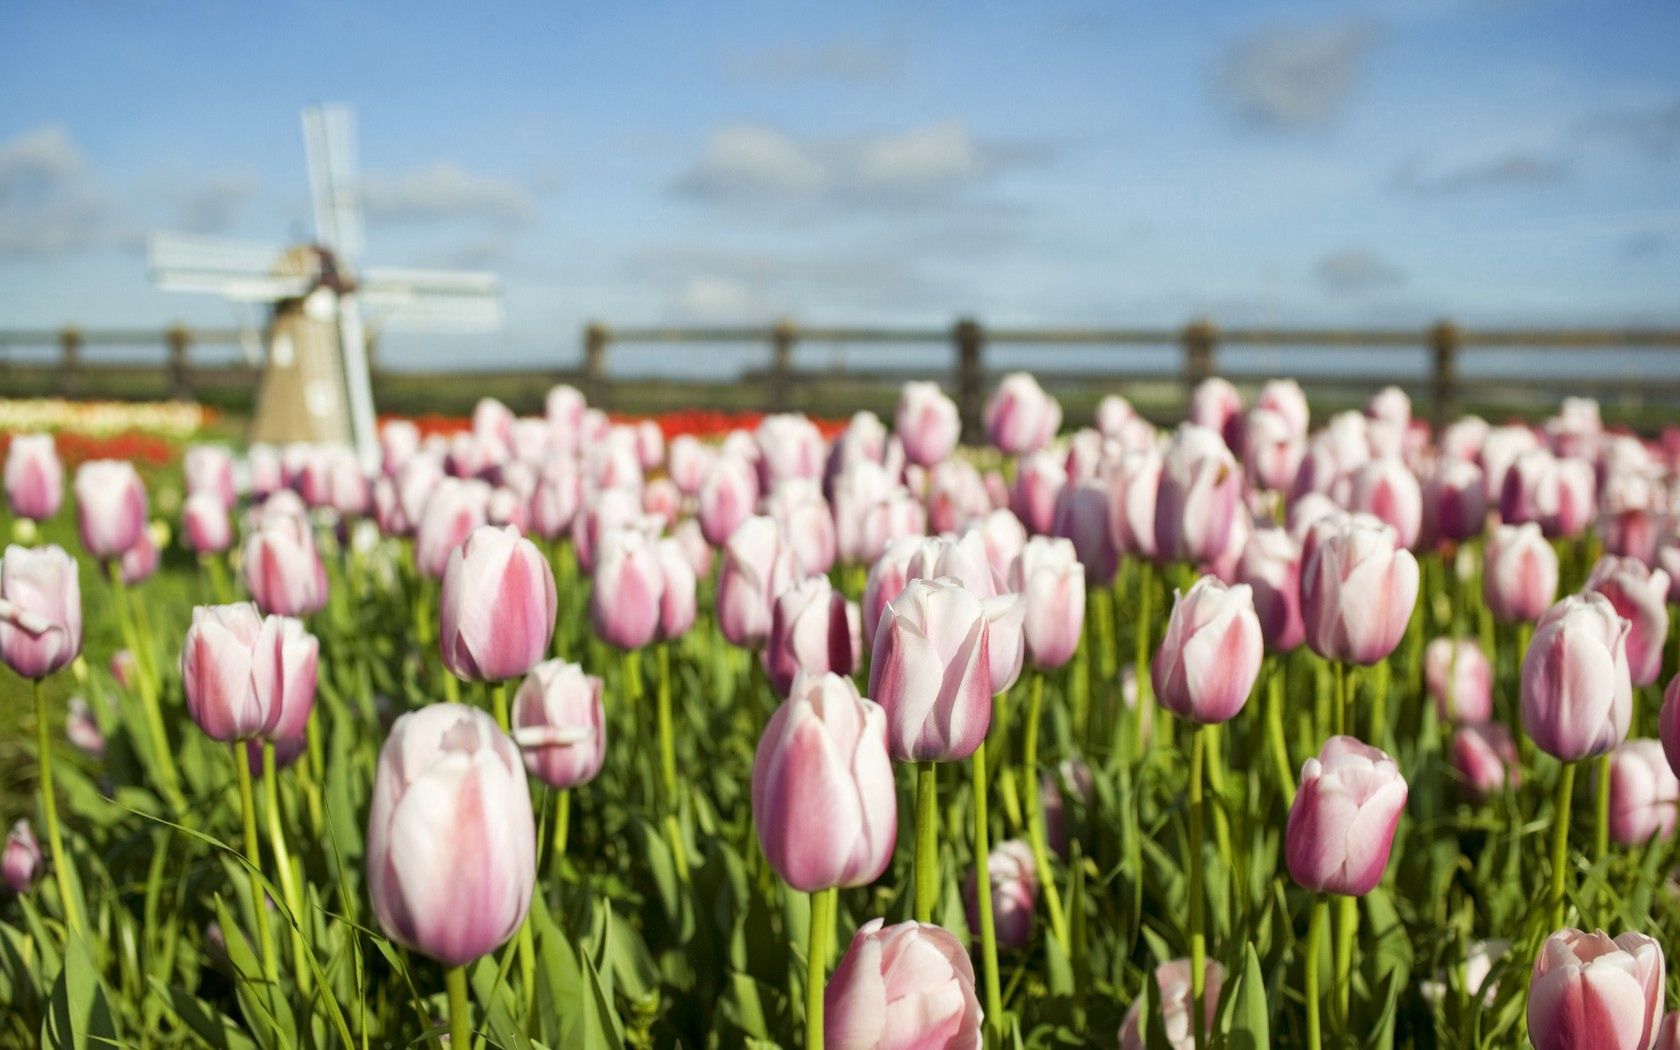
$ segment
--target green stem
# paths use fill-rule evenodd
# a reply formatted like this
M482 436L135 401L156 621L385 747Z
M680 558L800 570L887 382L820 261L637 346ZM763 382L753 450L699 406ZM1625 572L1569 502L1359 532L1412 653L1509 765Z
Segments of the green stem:
M661 766L661 778L664 807L664 824L679 880L686 884L689 880L689 859L681 831L679 816L680 807L673 720L670 657L670 645L662 642L657 648L659 679L657 685L657 716Z
M52 768L52 741L48 726L48 714L44 688L40 678L32 681L36 716L40 795L50 854L59 891L67 929L70 934L78 934L81 929L81 916L71 889L69 869L63 848L56 801Z
M1600 756L1595 763L1596 789L1596 817L1593 861L1596 866L1603 861L1608 851L1611 769L1611 755L1607 753Z
M1038 746L1039 728L1043 715L1043 673L1034 673L1033 678L1023 748L1024 752L1021 770L1026 798L1029 843L1053 932L1065 949L1069 944L1067 922L1062 906L1059 889L1050 865L1040 795L1038 764Z
M827 942L837 904L837 888L830 888L813 892L810 896L805 989L806 1050L821 1050L824 1044L824 996L826 976Z
M1348 687L1348 672L1345 663L1336 659L1332 663L1335 686L1333 716L1334 722L1334 735L1343 735L1351 732L1353 719L1352 703Z
M120 564L114 559L106 562L116 601L119 623L125 642L136 662L136 682L158 771L162 779L164 792L172 798L178 797L179 776L162 718L155 679L150 671L150 658L142 652L143 646L135 625L133 605L121 576Z
M494 717L498 726L505 734L511 731L510 709L508 693L509 689L509 683L505 681L488 683L491 696L491 704Z
M998 785L1003 803L1004 815L1009 827L1018 831L1024 823L1019 796L1009 763L1010 757L1009 741L1011 717L1010 692L1006 691L995 696L992 726L992 731L995 736L995 753L999 770Z
M1568 852L1568 835L1576 768L1575 763L1565 762L1562 768L1557 785L1553 821L1551 905L1553 914L1552 929L1562 928L1565 910L1566 868Z
M571 801L571 789L562 789L558 793L555 827L552 843L553 857L551 874L558 879L566 851L569 832Z
M915 889L915 917L918 922L933 922L939 880L938 857L937 765L932 761L917 763L916 821L914 867Z
M293 874L289 852L282 826L278 786L279 773L275 745L264 739L262 747L263 783L265 821L278 874L281 893L295 924L291 929L291 937L295 978L301 994L308 996L310 977L301 928L304 918L302 900Z
M1284 688L1285 667L1281 662L1275 662L1267 685L1266 730L1281 793L1287 805L1293 805L1296 789L1283 724Z
M450 1031L449 1047L468 1048L471 1032L466 971L463 966L448 967L445 972L445 982L447 995Z
M974 809L974 843L976 874L976 897L980 921L982 960L985 972L986 1017L995 1034L1001 1038L1003 1017L993 903L989 870L989 833L987 751L986 743L983 739L972 758Z
M199 555L199 562L206 571L211 585L210 590L215 602L219 604L228 604L234 600L234 593L230 584L224 554L207 552Z
M274 954L265 898L260 879L261 861L254 791L245 742L241 740L233 743L232 748L239 788L243 820L244 850L251 869L248 873L248 894L261 954L262 971L268 987L267 994L271 999L278 989L278 972Z
M1204 884L1202 851L1204 810L1203 787L1203 770L1206 759L1209 726L1197 726L1192 736L1189 777L1189 919L1193 1046L1200 1050L1204 1040L1205 1019L1204 1014L1206 941L1204 925Z
M1134 630L1134 670L1138 704L1134 713L1134 730L1135 758L1141 761L1146 752L1149 741L1149 732L1153 718L1154 697L1149 664L1149 648L1151 629L1151 605L1154 577L1154 570L1150 562L1140 562L1138 576L1137 617Z
M1329 902L1327 896L1319 895L1314 898L1306 945L1305 995L1307 1015L1307 1050L1321 1050L1322 1045L1320 1012L1321 1006L1319 963L1329 910Z
M1335 975L1338 1013L1342 1031L1350 1045L1354 1042L1350 1013L1353 953L1358 925L1358 898L1350 896L1338 897L1338 913L1336 918Z

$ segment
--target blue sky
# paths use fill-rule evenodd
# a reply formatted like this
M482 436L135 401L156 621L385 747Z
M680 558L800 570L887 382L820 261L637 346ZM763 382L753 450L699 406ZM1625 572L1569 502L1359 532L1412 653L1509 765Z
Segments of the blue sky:
M1473 323L1680 323L1680 4L1445 1L1344 4L659 4L631 5L152 2L11 5L0 51L0 325L224 323L239 315L215 300L150 290L140 245L147 230L169 228L280 242L310 230L298 108L311 101L347 100L359 110L370 263L490 267L505 279L509 328L477 352L508 363L574 359L582 320L727 322L783 316L830 322L945 324L960 313L1006 323L1176 324L1197 314L1231 322L1419 324L1448 315ZM457 357L456 341L393 336L385 360L423 365Z

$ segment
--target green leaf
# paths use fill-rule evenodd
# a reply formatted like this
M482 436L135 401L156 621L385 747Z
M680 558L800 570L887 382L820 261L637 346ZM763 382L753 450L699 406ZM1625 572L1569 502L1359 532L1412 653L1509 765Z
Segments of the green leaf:
M1229 1050L1270 1050L1270 1018L1263 975L1254 945L1250 942L1244 947L1244 968L1237 978L1235 990L1227 991L1226 996L1231 1002L1226 1044Z
M82 937L73 935L67 943L63 966L51 993L48 1013L43 1023L42 1045L75 1048L112 1047L122 1045L113 1014L94 962Z

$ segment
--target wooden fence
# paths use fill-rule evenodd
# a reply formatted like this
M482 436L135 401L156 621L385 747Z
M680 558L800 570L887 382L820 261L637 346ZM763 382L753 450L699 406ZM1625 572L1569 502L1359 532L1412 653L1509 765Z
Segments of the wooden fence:
M707 327L613 327L593 322L583 329L581 361L575 366L526 366L516 372L465 368L449 373L516 378L522 386L560 379L581 383L598 402L623 409L632 385L609 369L609 359L624 360L614 351L677 346L765 348L769 363L747 373L676 382L682 396L703 407L722 385L752 384L751 402L771 409L813 404L812 390L839 381L893 385L916 374L946 381L968 425L975 425L998 369L988 368L988 351L1079 351L1060 360L1090 358L1090 368L1046 370L1047 384L1096 388L1141 380L1184 392L1221 369L1221 351L1227 348L1272 348L1294 356L1280 371L1299 376L1308 387L1361 391L1393 381L1410 388L1436 419L1451 417L1466 402L1483 404L1523 392L1551 400L1566 392L1623 393L1645 403L1680 403L1680 378L1658 378L1608 369L1586 376L1548 371L1543 358L1560 354L1601 355L1616 351L1680 351L1680 329L1469 329L1444 321L1426 329L1222 328L1202 319L1178 328L1051 328L989 327L965 318L947 328L803 326L787 321L765 326ZM161 329L0 330L0 393L7 375L32 369L52 392L74 397L103 376L102 393L135 377L146 377L144 397L158 391L189 398L213 389L249 388L254 372L243 362L213 364L193 361L200 347L240 347L243 333L236 329L192 329L179 325ZM824 346L947 349L949 367L800 368L800 349ZM1325 367L1322 350L1400 356L1409 351L1424 358L1424 371L1379 367L1350 374ZM1535 354L1517 376L1466 375L1465 357L1490 349ZM113 361L89 348L161 349L160 362ZM436 383L446 374L381 373L388 386ZM14 360L10 348L48 349L48 360L30 366ZM1141 368L1139 359L1167 349L1166 367Z

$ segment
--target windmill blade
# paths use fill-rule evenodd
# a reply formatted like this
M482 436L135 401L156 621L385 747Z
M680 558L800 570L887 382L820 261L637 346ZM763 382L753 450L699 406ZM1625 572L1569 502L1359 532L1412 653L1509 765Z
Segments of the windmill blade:
M367 270L358 284L358 292L372 314L375 310L381 330L411 331L476 332L492 331L501 327L503 318L498 277L492 274L477 272L412 269L379 268Z
M153 282L162 291L216 294L233 301L266 303L299 297L310 289L313 280L303 276L255 275L194 271L157 270L152 273Z
M371 474L379 467L379 453L365 333L357 295L345 295L338 299L338 319L345 383L348 396L352 437L363 469Z
M353 112L347 105L335 103L306 107L302 117L317 238L322 245L332 250L347 267L363 248L363 231L357 199L357 177Z

